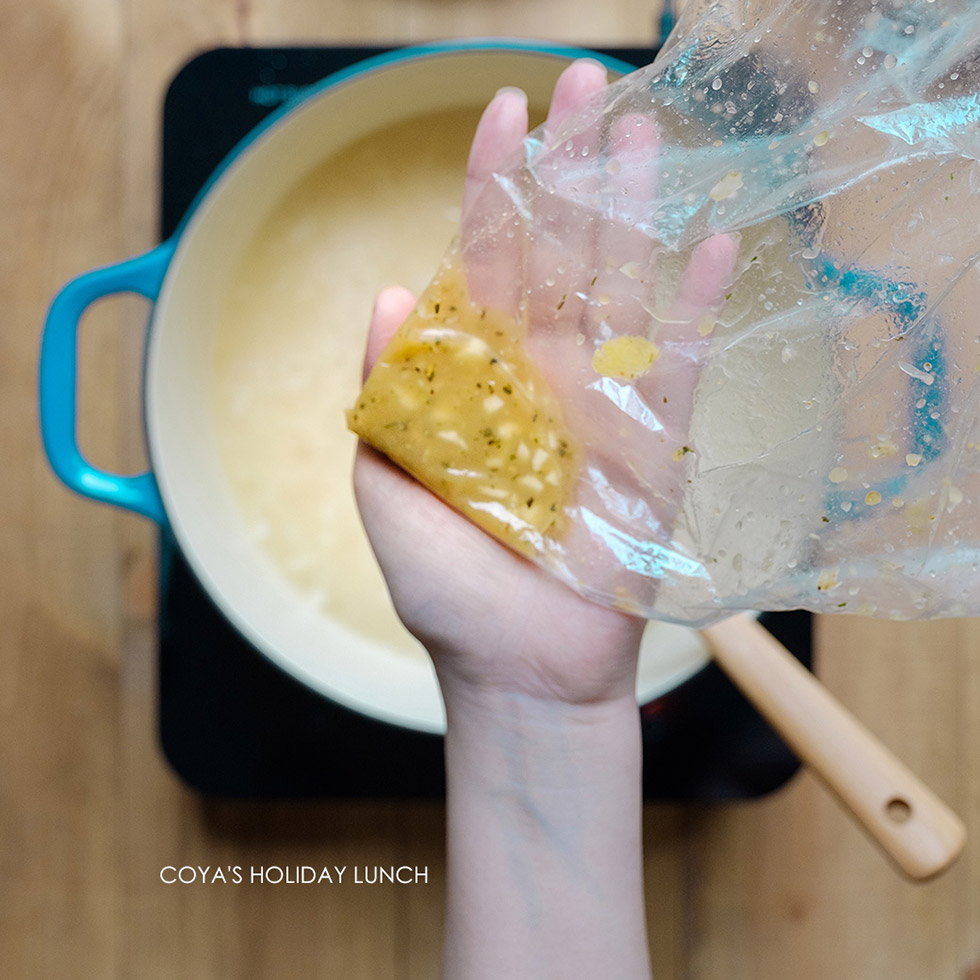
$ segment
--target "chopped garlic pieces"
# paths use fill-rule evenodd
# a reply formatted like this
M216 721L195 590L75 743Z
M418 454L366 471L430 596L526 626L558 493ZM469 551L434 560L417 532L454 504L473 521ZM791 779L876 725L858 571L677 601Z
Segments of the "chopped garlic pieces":
M523 351L517 323L502 314L475 306L469 298L461 269L446 266L426 292L414 312L396 334L373 369L354 408L348 414L348 424L356 433L470 518L517 549L529 553L535 552L540 537L560 535L580 456L542 377Z
M710 192L711 199L715 201L721 201L734 195L744 186L741 172L732 170L728 173L717 182Z
M620 378L624 380L633 380L646 374L660 355L660 351L656 344L642 336L625 335L611 338L603 343L596 351L592 359L593 370L599 375Z
M465 449L467 445L466 441L455 431L445 430L436 433L437 437Z

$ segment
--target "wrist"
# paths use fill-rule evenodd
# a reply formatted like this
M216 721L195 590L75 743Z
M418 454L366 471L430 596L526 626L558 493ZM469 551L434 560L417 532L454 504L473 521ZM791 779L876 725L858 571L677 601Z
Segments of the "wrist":
M446 680L440 671L440 679L446 710L449 733L465 738L471 731L485 741L490 734L498 738L505 734L512 744L526 742L541 750L552 740L564 744L569 742L598 743L608 738L617 740L638 725L638 708L635 695L635 672L611 690L590 698L570 700L555 694L544 684L541 690L528 690L529 684L511 687L459 679Z
M503 710L532 725L539 716L548 715L555 721L569 722L599 718L601 705L635 708L637 666L645 622L615 611L589 606L587 619L555 616L549 622L518 630L499 623L495 635L480 635L473 642L455 635L450 643L427 642L448 712L455 712L461 719L473 711L489 715L488 722ZM597 708L579 713L568 708Z
M557 825L572 818L572 814L590 818L597 826L610 822L620 828L636 825L641 803L642 753L639 712L634 696L577 705L513 692L466 692L466 698L458 695L447 703L446 763L452 797L461 789L469 799L493 800L495 806L516 811L553 814Z
M642 870L640 718L635 698L631 695L577 704L513 691L455 688L447 703L448 724L446 740L449 872L446 977L460 978L560 976L578 978L612 975L631 979L648 977ZM484 963L483 971L463 968L475 962Z

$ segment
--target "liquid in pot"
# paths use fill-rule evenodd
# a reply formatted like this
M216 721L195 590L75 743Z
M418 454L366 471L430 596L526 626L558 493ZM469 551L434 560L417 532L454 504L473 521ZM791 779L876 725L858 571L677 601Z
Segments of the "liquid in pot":
M354 401L360 388L365 336L374 296L381 285L400 284L422 291L459 225L459 204L469 143L480 111L476 108L426 115L370 135L327 160L284 196L247 248L227 295L217 333L213 369L212 420L218 455L246 527L302 599L348 627L405 655L422 656L421 648L398 622L360 523L352 495L350 473L357 439L345 426L344 412Z

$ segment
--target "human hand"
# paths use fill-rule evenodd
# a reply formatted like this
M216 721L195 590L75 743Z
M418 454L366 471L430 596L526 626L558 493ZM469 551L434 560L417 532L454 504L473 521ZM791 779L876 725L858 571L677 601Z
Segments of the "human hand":
M486 688L576 703L631 694L642 621L583 599L540 568L499 543L374 450L361 443L354 466L354 494L368 535L386 579L395 608L406 627L426 646L434 660L444 695L463 687ZM367 365L415 305L410 292L395 287L379 294L372 317Z
M395 607L406 626L431 651L444 691L467 686L486 687L575 703L632 695L642 621L584 600L527 560L501 545L363 443L359 448L354 470L355 494L369 538L386 577ZM527 133L527 104L523 93L507 89L490 101L474 137L463 205L468 211L498 162L517 146ZM397 287L379 294L372 317L365 367L366 374L393 333L414 306L414 296ZM548 118L553 122L605 84L605 69L588 60L571 66L557 83Z
M363 445L355 465L355 490L363 519L401 619L432 653L444 694L463 688L489 689L578 704L632 696L642 621L584 600L535 566L507 550ZM616 280L607 263L597 269L595 255L622 255L652 266L649 238L621 223L600 226L599 240L541 239L523 259L518 248L497 240L485 254L467 254L467 269L475 300L507 310L516 306L517 262L530 261L529 282L537 284L528 306L529 317L552 320L550 349L537 353L539 364L553 366L551 382L558 388L590 369L588 352L575 336L584 314L580 299L560 302L549 268L580 263L592 290L615 294ZM485 112L473 140L464 198L464 231L506 209L493 173L527 135L527 104L523 93L510 89L499 92ZM711 239L698 249L680 283L664 334L689 328L704 311L715 307L734 260L734 245L728 238ZM631 196L637 208L645 206L654 190L657 134L651 122L627 117L611 133L611 150L622 165L617 176L605 181L604 192ZM605 70L595 62L583 61L570 66L557 82L544 131L556 133L564 115L605 86ZM366 371L412 307L414 298L404 290L388 290L377 299L368 346ZM683 418L696 379L684 357L679 357L671 374L659 373L658 408L662 418ZM659 465L679 443L678 431L666 424L655 433L657 445L643 456L652 483ZM570 419L572 429L612 424L613 404L601 391L581 418ZM616 327L628 327L643 313L624 300ZM569 209L559 201L546 222L569 224ZM598 131L576 135L573 145L586 148L600 138ZM667 499L658 517L667 524L678 501ZM638 424L620 412L614 423L620 426ZM659 403L670 392L670 415Z

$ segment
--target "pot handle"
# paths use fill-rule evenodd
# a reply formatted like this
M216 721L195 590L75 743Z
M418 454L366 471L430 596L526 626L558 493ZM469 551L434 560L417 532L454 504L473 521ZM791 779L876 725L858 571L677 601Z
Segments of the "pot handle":
M96 469L81 455L76 438L77 376L77 344L79 323L86 309L97 300L116 293L137 293L152 301L156 299L175 247L172 242L165 242L149 252L119 263L90 271L67 283L56 296L48 312L42 337L39 367L39 413L43 446L54 472L69 488L85 496L141 514L162 525L166 525L166 514L153 472L134 475L120 475Z

